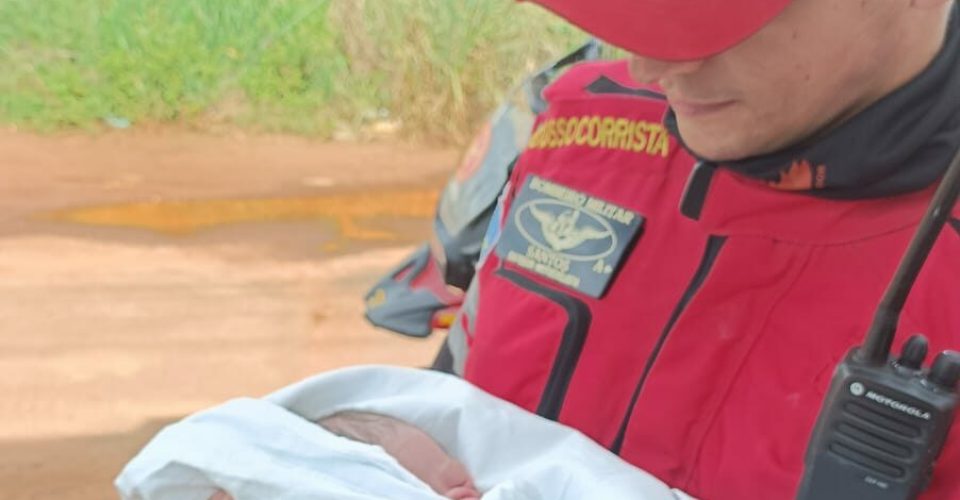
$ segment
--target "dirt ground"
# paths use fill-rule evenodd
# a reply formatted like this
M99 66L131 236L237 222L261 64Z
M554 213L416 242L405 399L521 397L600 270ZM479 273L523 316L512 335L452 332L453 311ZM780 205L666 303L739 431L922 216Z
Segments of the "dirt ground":
M186 414L240 395L260 395L319 371L358 363L427 364L438 346L439 337L421 341L375 330L363 322L361 298L368 286L429 234L429 219L437 191L457 159L456 152L387 144L322 144L289 137L199 136L181 132L150 132L44 138L0 131L0 394L0 499L98 500L116 497L111 482L124 463L162 426Z

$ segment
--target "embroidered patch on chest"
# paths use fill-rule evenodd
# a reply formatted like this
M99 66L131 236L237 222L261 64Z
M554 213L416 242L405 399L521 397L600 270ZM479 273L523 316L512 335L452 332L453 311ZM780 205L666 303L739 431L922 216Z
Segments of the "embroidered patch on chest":
M529 176L513 201L496 247L497 255L503 260L597 299L605 293L644 222L644 216L601 199L535 176Z

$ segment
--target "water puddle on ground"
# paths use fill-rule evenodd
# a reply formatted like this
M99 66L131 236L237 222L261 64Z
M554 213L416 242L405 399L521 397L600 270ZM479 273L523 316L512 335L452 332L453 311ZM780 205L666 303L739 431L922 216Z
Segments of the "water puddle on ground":
M282 198L187 200L166 200L87 207L65 210L43 215L43 219L93 226L144 229L170 236L186 236L206 229L233 224L322 220L332 222L337 226L340 238L348 240L394 240L397 236L387 231L365 228L365 221L384 218L429 218L433 216L439 193L436 189L411 189L413 190L369 191L361 193Z

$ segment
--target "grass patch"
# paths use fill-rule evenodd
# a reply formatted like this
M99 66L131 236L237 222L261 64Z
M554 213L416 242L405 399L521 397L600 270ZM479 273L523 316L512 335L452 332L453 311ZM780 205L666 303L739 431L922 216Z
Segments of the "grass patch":
M387 118L399 121L408 135L449 142L460 142L518 76L582 40L584 36L539 9L506 0L92 0L2 0L0 10L0 121L33 130L98 129L107 118L120 117L139 123L172 123L203 128L224 125L252 130L305 134L328 138L336 129L359 130L370 122Z

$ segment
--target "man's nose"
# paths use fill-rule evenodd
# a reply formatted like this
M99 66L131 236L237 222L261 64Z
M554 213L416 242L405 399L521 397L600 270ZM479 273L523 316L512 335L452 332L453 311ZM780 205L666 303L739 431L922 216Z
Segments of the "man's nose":
M664 78L674 76L691 73L699 69L703 63L704 59L683 61L668 61L651 58L638 55L631 55L629 62L629 71L632 78L639 83L646 84L655 83Z

